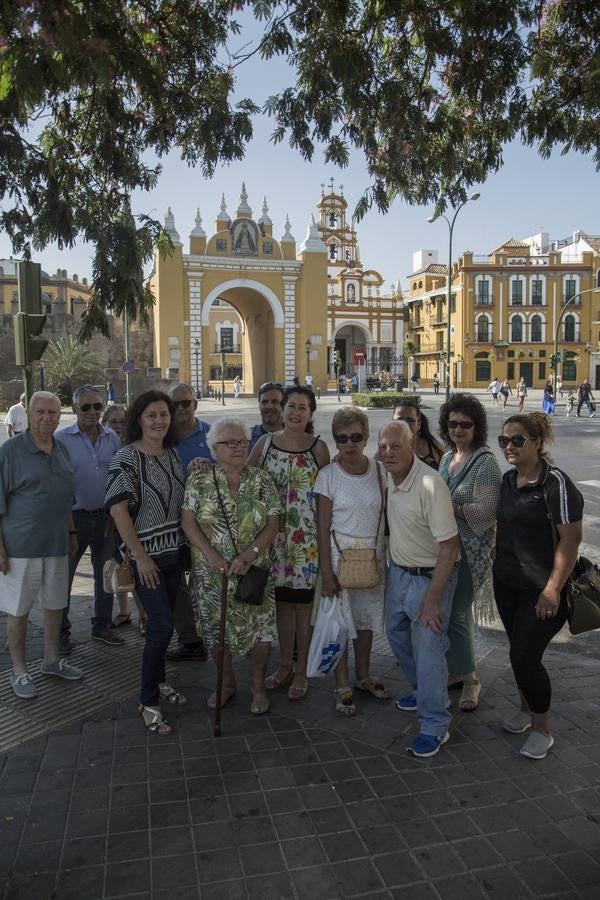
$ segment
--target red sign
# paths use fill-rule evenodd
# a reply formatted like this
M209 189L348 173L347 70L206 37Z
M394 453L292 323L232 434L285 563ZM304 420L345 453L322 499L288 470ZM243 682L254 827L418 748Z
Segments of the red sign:
M365 362L365 352L364 348L358 347L353 347L353 363L356 365L363 365Z

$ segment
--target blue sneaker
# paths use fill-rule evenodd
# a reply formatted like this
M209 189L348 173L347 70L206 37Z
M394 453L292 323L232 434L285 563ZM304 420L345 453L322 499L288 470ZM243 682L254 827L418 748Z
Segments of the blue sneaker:
M420 758L426 758L431 757L437 754L441 746L449 740L449 731L441 738L431 735L421 733L415 738L407 749L407 751Z
M404 711L408 711L415 712L417 708L417 701L416 694L412 693L404 696L397 697L394 702L397 709Z

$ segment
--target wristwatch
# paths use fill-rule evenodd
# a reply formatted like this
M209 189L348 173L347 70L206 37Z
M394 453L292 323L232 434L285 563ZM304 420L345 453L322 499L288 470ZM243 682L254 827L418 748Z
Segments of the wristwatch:
M256 557L260 556L261 551L260 550L258 546L255 545L251 547L252 551L256 554Z

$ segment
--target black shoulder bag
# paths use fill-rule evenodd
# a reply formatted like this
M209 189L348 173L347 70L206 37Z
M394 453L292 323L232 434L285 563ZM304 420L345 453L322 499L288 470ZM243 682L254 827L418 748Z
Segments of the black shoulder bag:
M244 575L238 577L238 581L235 592L235 599L241 603L258 606L263 604L264 593L270 574L270 570L251 564L248 570ZM222 513L236 556L239 554L232 532L225 507L219 489L216 474L213 467L213 477Z

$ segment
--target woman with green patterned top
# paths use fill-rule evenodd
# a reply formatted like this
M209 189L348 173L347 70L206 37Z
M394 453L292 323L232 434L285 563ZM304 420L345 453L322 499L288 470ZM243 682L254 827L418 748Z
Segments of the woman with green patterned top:
M217 663L222 581L223 574L229 576L227 601L222 706L235 695L236 687L232 658L250 654L253 680L251 713L262 714L270 708L265 686L265 673L275 632L274 581L269 579L260 605L241 604L235 597L238 580L253 564L270 570L272 545L279 526L280 505L275 486L266 472L247 465L250 429L240 418L224 417L213 424L207 436L207 444L217 464L206 471L193 471L187 479L182 514L182 526L192 546L192 595L197 606L205 640ZM216 708L216 693L208 698L209 708Z

